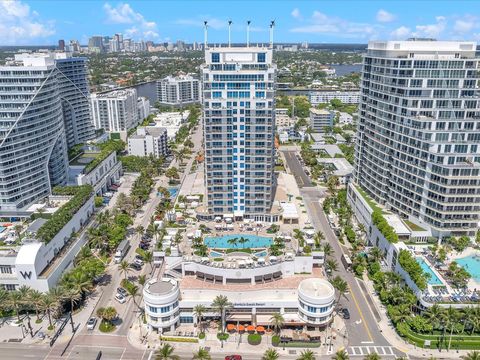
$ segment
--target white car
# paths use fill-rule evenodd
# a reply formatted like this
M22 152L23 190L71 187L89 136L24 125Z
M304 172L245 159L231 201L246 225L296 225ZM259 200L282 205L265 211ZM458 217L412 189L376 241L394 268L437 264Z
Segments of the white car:
M92 330L94 329L97 322L97 319L95 317L91 317L88 321L87 324L87 328L88 330Z
M144 264L143 260L136 258L135 259L133 262L141 266L145 265Z
M118 293L117 293L115 297L115 298L118 302L122 304L126 302L126 298L122 295Z

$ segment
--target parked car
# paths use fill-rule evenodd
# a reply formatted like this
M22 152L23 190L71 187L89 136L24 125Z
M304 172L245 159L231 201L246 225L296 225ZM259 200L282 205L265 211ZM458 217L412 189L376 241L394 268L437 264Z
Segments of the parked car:
M136 259L143 261L143 256L138 254L135 256L135 260Z
M97 319L95 317L91 317L87 322L87 328L88 330L92 330L94 329L97 322Z
M135 263L131 263L130 266L132 268L135 270L140 271L142 268L143 267L138 264L134 262Z
M125 297L128 296L128 292L123 288L122 287L118 287L117 289L117 293L118 293Z
M140 248L143 250L147 250L149 249L149 245L144 243L140 243L139 245L139 249Z
M344 308L341 310L343 318L346 319L350 319L350 314L348 309Z
M118 302L122 304L126 302L126 297L118 293L117 293L115 297L115 298Z
M135 258L133 262L135 264L140 265L138 266L142 266L144 265L144 261L140 259L136 258Z
M225 356L225 360L242 360L242 356L240 355L227 355L229 356Z

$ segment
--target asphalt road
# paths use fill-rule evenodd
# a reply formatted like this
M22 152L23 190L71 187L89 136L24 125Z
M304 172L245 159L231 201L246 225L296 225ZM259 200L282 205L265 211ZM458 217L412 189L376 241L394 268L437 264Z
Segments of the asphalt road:
M306 174L302 166L299 161L296 157L297 152L293 151L282 151L284 155L287 162L287 165L295 179L299 188L309 187L313 186L310 178Z

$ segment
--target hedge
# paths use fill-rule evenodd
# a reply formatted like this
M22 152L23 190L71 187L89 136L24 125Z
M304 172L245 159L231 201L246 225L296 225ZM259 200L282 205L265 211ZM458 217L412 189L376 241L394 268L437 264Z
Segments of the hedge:
M259 345L261 343L262 339L261 335L257 334L249 334L247 340L250 345Z
M160 336L160 340L165 341L175 342L192 343L198 343L198 338L189 338L171 337L166 337Z
M229 338L229 334L227 333L217 333L217 337L219 340L223 340L224 341L228 339Z
M409 251L401 249L399 254L398 261L401 266L408 274L420 290L426 289L427 285L427 276L419 264Z
M98 146L101 148L100 153L89 163L85 166L84 171L85 175L89 173L94 169L103 161L113 152L116 151L116 152L124 150L126 144L122 141L114 140L110 140Z
M397 243L398 241L398 236L395 232L393 228L394 227L391 227L383 216L380 210L374 210L372 214L372 221L373 223L387 240L391 243Z
M321 346L321 342L301 342L293 341L280 343L280 338L278 335L274 335L273 337L272 335L272 346L277 347L281 347L302 348L317 348Z
M405 338L411 343L423 348L426 340L430 340L430 346L427 348L437 349L440 344L442 349L446 349L450 340L450 335L448 330L445 336L437 334L438 335L420 334L413 331L407 323L398 323L396 327L397 332L404 338ZM452 339L450 349L457 349L474 350L480 348L480 337L476 336L471 337L467 335L467 336L452 335Z
M86 202L90 199L93 194L93 187L90 185L83 185L81 186L75 186L57 187L53 188L52 193L55 195L68 195L73 197L62 206L40 227L36 233L38 239L46 243L50 242L56 235L73 217Z

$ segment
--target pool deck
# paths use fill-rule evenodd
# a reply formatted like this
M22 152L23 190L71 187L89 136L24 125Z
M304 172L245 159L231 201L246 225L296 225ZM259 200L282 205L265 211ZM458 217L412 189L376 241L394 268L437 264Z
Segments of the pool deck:
M473 256L475 255L480 256L480 250L475 249L471 247L470 247L459 253L453 253L455 254L451 256L450 260L453 261L467 257ZM472 277L467 284L468 288L472 290L475 289L480 289L480 279L473 278L473 275ZM460 263L459 266L461 266Z

